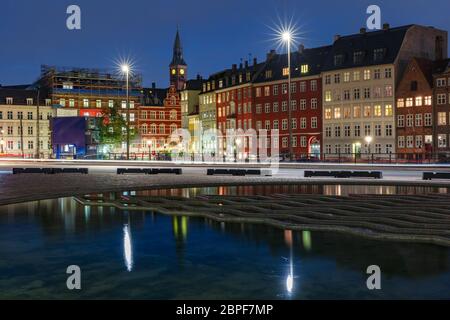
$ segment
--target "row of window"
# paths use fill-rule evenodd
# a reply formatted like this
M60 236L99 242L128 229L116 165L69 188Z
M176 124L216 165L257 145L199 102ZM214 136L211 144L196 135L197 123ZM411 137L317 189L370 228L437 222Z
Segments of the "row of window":
M11 150L21 150L21 141L16 142L16 146L17 148L14 147L14 141L9 140L5 142L6 151ZM34 149L35 143L35 141L33 140L28 140L24 146L25 147L30 150ZM47 141L47 149L51 150L51 146L50 141ZM44 142L42 141L40 141L40 149L42 150L44 147Z
M431 106L432 104L432 96L428 96L422 97L423 96L419 96L415 97L401 98L397 99L397 108L410 107L417 106L419 107L424 105L427 106Z
M63 107L75 107L75 99L70 99L60 98L59 100L59 104ZM82 100L82 107L86 108L90 108L91 106L91 102L89 99L85 98L83 99ZM99 99L94 101L94 104L96 108L102 108L104 103L106 103ZM113 108L114 106L114 100L108 100L107 105L108 107ZM121 100L121 106L122 110L127 108L127 103L124 99L122 102ZM132 109L136 106L134 101L129 101L130 108Z
M163 120L165 119L165 111L159 111L158 113L155 111L151 111L141 110L140 113L140 119L157 119L157 115L158 115L158 119ZM172 120L176 120L177 118L177 111L175 110L171 110L169 114L169 119Z
M302 129L318 129L318 117L310 117L310 124L309 128L308 127L308 119L305 117L298 118L300 119L294 118L291 119L291 126L294 130L299 128ZM280 126L280 120L264 120L264 129L269 130L288 130L288 119L281 119L281 129ZM252 119L246 119L242 120L237 120L237 128L245 130L252 129ZM226 129L234 129L234 122L219 122L219 130ZM256 130L262 129L263 121L256 121Z
M6 113L6 117L5 119L9 120L13 120L18 119L18 120L22 119L27 120L34 120L34 114L36 113L29 111L31 112L26 112L26 118L23 116L25 116L25 112L21 111L17 111L16 113L16 117L14 117L14 112L12 111L7 111ZM0 111L0 120L4 119L4 111ZM46 119L48 120L51 118L52 114L50 112L46 114ZM43 120L44 115L42 114L44 113L40 113L40 120Z
M146 124L144 124L140 126L140 130L141 134L166 134L166 127L164 124L160 124L158 127L156 124L150 124L149 126ZM167 132L170 134L176 130L177 130L177 125L175 124L171 124L170 127L170 132Z
M450 78L448 78L448 82L446 78L437 78L436 81L436 87L442 88L443 87L450 86Z
M398 148L423 148L424 144L431 144L432 142L432 135L424 135L426 136L421 135L417 135L413 136L414 135L410 135L406 136L398 136L397 139L397 144Z
M307 92L309 86L309 91L318 91L317 80L311 80L307 81L293 82L291 84L291 93L294 94L298 91L301 92ZM280 85L271 85L273 86L256 87L255 92L256 97L261 97L264 93L264 97L268 97L272 95L276 96L280 94ZM288 84L284 82L281 86L281 94L288 94Z
M368 153L382 154L383 153L389 154L393 152L393 145L388 143L388 144L375 143L371 145L367 144L362 145L364 149L356 150L352 144L344 144L342 147L340 144L330 145L332 144L327 144L324 146L325 154L337 155L338 154L343 156L347 155L349 156L357 152Z
M349 125L339 126L341 125L335 125L333 131L331 126L325 126L325 137L330 138L332 137L339 138L342 136L347 137L360 137L364 136L364 137L373 135L377 137L383 137L383 128L381 124L374 124L373 128L371 124L365 124L363 128L364 131L362 133L362 126L358 124L353 126ZM384 137L393 137L393 124L385 124L384 127ZM372 127L374 130L372 131Z
M346 107L324 108L324 120L341 119L356 119L364 117L368 118L371 117L380 117L384 116L388 117L393 115L393 109L391 104L387 104L382 107L381 105L367 106L362 107L360 106Z
M431 113L427 113L423 114L419 113L418 114L398 115L397 118L397 127L402 128L406 126L407 127L421 127L425 126L428 127L432 126L432 115Z
M326 102L339 101L347 101L365 99L379 98L388 97L393 97L393 85L385 85L384 88L379 86L372 88L369 87L361 88L346 89L342 91L338 90L330 91L332 90L326 90L324 93L324 98Z
M373 79L382 79L382 75L386 79L392 79L392 68L386 68L383 70L378 68L371 70L372 69L359 70L351 72L336 73L332 75L325 75L324 79L325 85L331 85L332 83L337 84L341 83L341 79L345 83L351 82L351 81L355 82L363 80L366 81Z
M27 126L27 131L23 133L22 131L22 127L20 126L18 126L16 127L17 131L17 135L25 134L32 135L34 134L34 126ZM3 128L4 127L0 127L0 131L3 136L3 134L10 135L14 135L14 126L7 126L6 128L6 132Z

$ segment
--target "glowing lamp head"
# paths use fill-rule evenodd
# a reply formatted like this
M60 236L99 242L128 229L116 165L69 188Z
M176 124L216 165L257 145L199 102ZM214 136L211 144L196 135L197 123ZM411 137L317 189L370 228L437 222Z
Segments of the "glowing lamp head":
M283 41L286 42L290 42L291 38L291 33L288 31L284 31L281 36Z
M365 140L369 145L372 141L372 137L370 136L366 136L365 139Z
M127 65L122 65L121 68L122 72L127 73L129 72L129 66Z

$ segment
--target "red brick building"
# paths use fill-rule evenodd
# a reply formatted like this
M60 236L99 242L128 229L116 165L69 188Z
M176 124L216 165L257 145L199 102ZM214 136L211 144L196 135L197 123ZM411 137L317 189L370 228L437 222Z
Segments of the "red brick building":
M154 87L143 90L143 99L142 104L139 108L139 116L138 121L140 142L139 140L134 147L134 151L146 153L149 152L154 153L170 151L168 140L171 134L176 130L181 127L181 115L180 96L173 84L169 89L158 89Z
M320 157L322 140L322 83L320 75L320 68L331 47L323 47L312 49L305 49L301 45L298 50L291 53L291 121L293 137L292 142L289 140L288 91L288 81L287 54L278 54L273 50L268 54L265 62L257 64L256 58L251 66L246 62L238 67L234 65L229 69L214 75L215 79L217 111L217 128L225 135L227 129L242 129L246 131L254 128L258 134L260 129L266 129L268 138L266 142L260 141L258 147L267 148L267 155L271 154L271 146L277 144L280 154L288 154L290 142L293 146L293 150L296 158ZM247 158L251 143L247 136L241 143L245 143L244 154L235 154L239 158ZM279 136L269 140L273 130L278 130Z
M182 90L186 81L187 71L187 65L183 58L183 53L178 29L177 31L173 48L173 56L169 67L170 87L167 89L158 89L154 83L151 88L144 88L141 93L141 104L139 108L138 125L139 138L134 145L134 151L140 153L150 153L154 155L163 152L170 152L171 148L169 139L172 133L181 127L181 107L179 90Z
M433 62L429 60L420 58L414 58L410 60L397 87L396 94L397 99L396 104L396 125L397 147L398 158L419 159L432 158L433 146L432 97L433 93L432 84L432 76Z
M311 49L306 49L301 45L297 51L291 53L291 113L292 141L290 141L289 125L288 94L288 81L287 54L276 54L273 50L268 54L266 62L254 82L255 107L254 120L257 128L261 128L269 130L278 129L280 134L278 143L280 154L288 154L290 142L293 146L294 158L298 159L314 157L320 157L322 145L322 83L320 74L322 65L330 50L330 46Z
M434 89L433 93L434 105L433 115L434 121L434 133L435 139L434 144L436 152L439 158L446 158L450 157L450 144L449 140L450 128L450 59L439 61L436 64L433 76Z

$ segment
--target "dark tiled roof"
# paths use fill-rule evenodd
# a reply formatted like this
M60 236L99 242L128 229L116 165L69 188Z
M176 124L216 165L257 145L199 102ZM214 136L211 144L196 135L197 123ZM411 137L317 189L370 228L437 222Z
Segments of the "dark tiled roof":
M6 104L6 98L13 97L13 105L27 105L27 98L33 98L33 104L36 104L37 95L37 91L33 90L13 88L9 88L10 87L0 87L0 104ZM40 94L40 105L44 105L45 101L45 95ZM11 87L16 87L15 85Z
M326 60L322 71L326 71L363 66L382 64L389 64L394 62L402 45L406 33L413 25L390 28L391 29L368 32L339 37L334 43L331 51ZM374 49L383 49L384 51L381 55L380 59L374 60ZM354 63L354 52L362 52L362 57L360 62ZM336 64L334 58L340 56L341 62Z
M331 51L331 46L325 46L311 49L303 49L301 53L300 51L291 52L291 73L292 77L310 76L320 74L323 65L328 56ZM260 70L253 80L253 82L257 83L287 79L287 76L283 76L283 68L287 68L288 64L288 55L287 54L272 54L266 61L263 68ZM301 65L308 65L308 72L304 74L301 74ZM270 78L266 78L266 71L271 71L272 75Z
M443 59L445 60L440 60L435 62L434 64L433 71L434 74L437 75L441 73L450 73L450 59Z
M0 85L0 89L21 89L23 90L31 88L34 85L32 84L24 84L20 85L12 85L4 86Z
M203 81L201 78L196 78L198 79L193 79L186 81L185 86L183 90L201 90Z
M146 106L163 106L164 104L164 99L166 98L168 89L156 88L143 88L142 90L141 105Z

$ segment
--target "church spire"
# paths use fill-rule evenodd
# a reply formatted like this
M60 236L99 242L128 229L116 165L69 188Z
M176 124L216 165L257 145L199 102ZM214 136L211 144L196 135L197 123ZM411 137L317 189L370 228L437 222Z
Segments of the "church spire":
M170 84L174 86L178 91L183 90L187 77L187 65L183 57L183 52L179 32L177 25L177 30L173 47L173 55L172 60L170 64Z
M183 58L183 52L178 28L177 26L177 30L173 48L173 56L172 60L171 65L186 65L186 64Z

